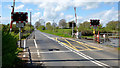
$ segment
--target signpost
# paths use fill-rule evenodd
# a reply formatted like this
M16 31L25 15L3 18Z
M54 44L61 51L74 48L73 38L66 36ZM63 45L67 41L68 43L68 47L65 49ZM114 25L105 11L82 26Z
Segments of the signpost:
M19 34L20 46L21 48L21 28L25 27L23 26L25 25L23 24L28 22L28 13L26 12L14 12L12 13L11 14L11 20L12 22L16 22L16 27L20 28L19 29Z

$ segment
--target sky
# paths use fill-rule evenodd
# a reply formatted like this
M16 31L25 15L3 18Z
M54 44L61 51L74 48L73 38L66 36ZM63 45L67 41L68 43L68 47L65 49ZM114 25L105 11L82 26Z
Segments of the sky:
M74 20L75 20L75 16L74 7L76 7L77 20L77 24L79 23L83 23L84 21L88 21L89 23L90 19L99 19L101 24L104 26L110 21L117 21L118 19L118 0L96 0L98 1L94 0L88 0L84 1L80 0L16 0L15 7L15 12L28 12L28 23L30 20L30 12L32 12L32 24L34 25L36 21L38 21L40 19L44 19L45 22L50 22L52 23L54 19L54 22L58 23L60 21L58 20L65 19L67 23L68 22ZM0 10L1 8L0 15L2 16L1 20L2 18L2 23L5 24L6 24L10 23L11 19L11 12L12 8L11 7L13 3L12 0L2 0L2 3L0 5Z

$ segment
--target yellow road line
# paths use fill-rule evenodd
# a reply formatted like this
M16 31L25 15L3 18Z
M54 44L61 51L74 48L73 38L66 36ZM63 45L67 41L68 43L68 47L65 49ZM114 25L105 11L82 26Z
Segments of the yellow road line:
M77 50L79 51L83 51L90 50L92 49L85 49L81 50Z
M63 38L69 45L75 49L79 50L74 46L68 41L64 38Z
M73 49L77 50L79 50L68 45L67 44L57 40L57 39L56 37L56 41L60 42L65 45Z
M79 50L68 45L67 44L57 40L58 38L56 36L55 40L56 38L56 41L60 42L65 45L69 47L78 51L82 51L91 50L91 49L88 49ZM77 47L82 48L79 46L74 46ZM96 49L92 49L93 50L94 50Z
M92 50L86 46L88 46L82 45L83 46L86 48L90 50ZM68 39L77 42L77 43L82 44L79 42L71 39ZM83 44L83 43L82 43Z
M69 39L70 40L74 41L85 46L86 45L90 47L98 49L98 50L102 50L101 48L98 48L99 47L92 46L85 43L83 43L72 39ZM68 38L67 38L68 39ZM90 49L90 48L89 49Z

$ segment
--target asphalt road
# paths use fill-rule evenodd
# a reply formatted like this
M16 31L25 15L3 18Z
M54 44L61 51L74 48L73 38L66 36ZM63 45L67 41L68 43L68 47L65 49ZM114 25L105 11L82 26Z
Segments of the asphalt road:
M103 48L102 47L98 47L94 45L87 44L87 43L81 40L75 39L65 38L57 36L51 35L52 34L43 33L37 30L35 30L35 39L30 39L27 41L27 45L30 49L32 61L33 64L41 64L43 66L100 66L102 68L102 67L106 68L110 68L110 67L112 68L112 66L118 66L118 53L117 51L113 52L109 51L109 48L107 51Z

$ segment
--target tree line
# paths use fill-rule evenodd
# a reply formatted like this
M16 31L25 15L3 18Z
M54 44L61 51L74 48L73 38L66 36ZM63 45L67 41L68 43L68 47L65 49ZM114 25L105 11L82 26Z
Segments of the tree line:
M40 27L39 28L39 29L46 30L52 30L50 31L57 29L71 29L70 24L71 23L76 23L74 21L66 22L66 20L65 19L61 19L58 23L58 26L54 21L53 23L49 22L48 21L45 25L41 25L42 23L38 21L36 23L36 28ZM119 21L110 21L105 25L107 26L103 26L103 24L99 23L101 24L97 27L96 32L99 31L101 33L117 33L120 26L118 26ZM82 23L80 23L76 26L78 27L75 26L77 25L74 25L74 32L76 32L76 30L77 27L78 28L78 31L83 33L81 34L87 36L93 35L93 26L90 26L90 22L86 21Z

